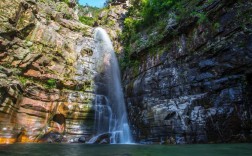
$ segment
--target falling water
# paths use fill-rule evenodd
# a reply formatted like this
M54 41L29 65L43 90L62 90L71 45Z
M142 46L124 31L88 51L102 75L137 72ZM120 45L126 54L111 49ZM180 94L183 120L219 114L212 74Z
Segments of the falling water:
M95 122L96 136L90 140L91 143L95 141L99 136L107 134L110 138L110 143L114 144L115 143L119 143L123 144L132 143L132 139L127 117L127 113L125 105L123 93L121 85L120 74L117 58L116 58L111 40L105 30L101 28L96 28L94 35L95 43L94 54L94 58L96 61L96 69L98 73L96 77L96 89L95 112L96 110L95 117Z

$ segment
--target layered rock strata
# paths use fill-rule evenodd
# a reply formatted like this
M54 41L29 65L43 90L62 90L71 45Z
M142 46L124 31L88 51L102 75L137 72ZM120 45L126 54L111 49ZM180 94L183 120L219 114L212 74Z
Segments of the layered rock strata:
M251 21L252 3L247 1L222 1L217 0L209 2L199 1L197 5L206 16L209 21L200 23L197 19L189 18L183 20L178 23L174 14L167 19L166 27L163 34L154 31L148 34L142 33L141 44L133 44L131 58L139 62L137 65L126 69L123 75L127 105L134 136L136 141L146 143L165 143L170 144L191 143L236 142L251 141L252 137L252 103L251 99L252 53L252 28Z
M75 9L75 1L71 1L67 3L59 1L43 0L18 0L8 1L4 0L0 2L0 104L0 143L29 142L78 142L80 137L80 142L91 137L93 130L94 113L92 101L95 95L93 94L94 86L93 79L95 72L93 68L92 50L93 40L91 36L93 30L94 29L79 22Z

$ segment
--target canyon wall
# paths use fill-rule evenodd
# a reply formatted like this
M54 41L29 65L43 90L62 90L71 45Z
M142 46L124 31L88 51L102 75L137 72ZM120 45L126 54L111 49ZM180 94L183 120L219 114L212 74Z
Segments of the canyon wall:
M77 3L73 0L67 2L47 0L2 0L0 3L0 100L0 143L29 142L82 142L91 137L93 131L94 111L93 106L94 92L94 87L93 78L95 73L93 70L92 48L93 44L92 34L93 28L82 24L78 20L77 13L75 7Z
M78 16L80 7L75 0L2 0L0 3L0 143L33 142L79 142L83 143L89 140L94 134L96 130L94 126L95 118L95 79L97 72L95 69L95 58L93 54L94 46L93 32L95 27L100 26L106 29L112 38L117 51L121 51L122 47L118 37L122 30L123 22L127 6L124 1L118 1L103 9L93 27L83 24ZM86 6L84 10L89 9Z
M137 142L148 143L162 143L166 144L197 143L240 142L252 141L252 103L251 98L252 76L252 5L251 1L222 0L206 1L200 0L194 7L199 7L202 14L206 15L207 21L202 21L198 18L185 18L178 22L174 13L170 12L170 17L164 20L165 27L161 30L156 30L154 26L140 32L141 38L136 42L130 45L131 51L130 58L138 62L126 68L123 72L123 82L129 115L129 119L132 125L133 134ZM190 1L184 7L190 7Z
M130 58L135 63L126 65L122 72L122 76L125 96L132 132L136 142L172 144L193 143L244 142L252 141L252 108L251 104L252 100L252 24L252 3L244 0L191 0L184 0L184 9L188 10L198 8L195 17L185 15L179 18L176 12L168 12L169 16L161 21L141 30L138 34L138 40L130 45ZM0 5L0 143L31 142L85 142L93 135L94 129L95 74L93 54L92 50L94 41L92 37L93 28L79 22L77 9L75 0L64 1L56 0L1 0ZM94 26L100 26L106 29L113 41L116 52L123 52L123 44L121 40L125 17L130 6L125 0L118 0L102 11ZM124 58L127 54L121 53L120 58Z

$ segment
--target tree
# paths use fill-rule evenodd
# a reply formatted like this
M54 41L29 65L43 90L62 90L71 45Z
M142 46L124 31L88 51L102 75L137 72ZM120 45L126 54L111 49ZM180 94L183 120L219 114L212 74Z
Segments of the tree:
M114 1L116 0L106 0L104 4L104 6L107 6Z

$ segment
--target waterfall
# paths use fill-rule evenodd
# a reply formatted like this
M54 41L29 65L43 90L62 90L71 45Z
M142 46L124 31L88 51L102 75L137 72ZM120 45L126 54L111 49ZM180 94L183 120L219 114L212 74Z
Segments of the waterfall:
M123 144L132 143L132 139L127 117L127 113L124 100L124 97L121 85L121 81L120 72L117 59L115 55L112 43L108 35L104 29L100 28L96 28L94 35L95 43L94 52L93 56L96 61L96 69L98 73L95 79L96 86L95 113L95 124L96 136L92 138L89 142L93 143L101 136L107 136L110 138L109 142L113 144L118 143Z

